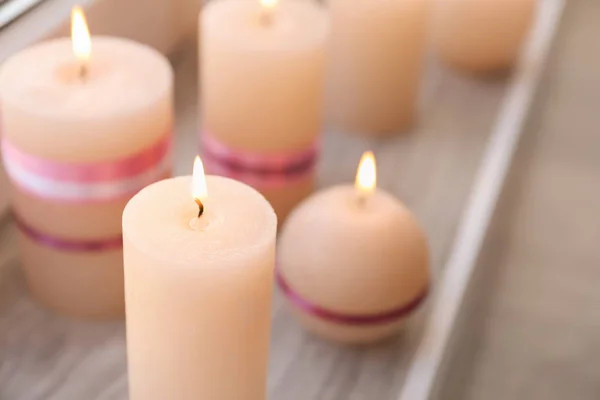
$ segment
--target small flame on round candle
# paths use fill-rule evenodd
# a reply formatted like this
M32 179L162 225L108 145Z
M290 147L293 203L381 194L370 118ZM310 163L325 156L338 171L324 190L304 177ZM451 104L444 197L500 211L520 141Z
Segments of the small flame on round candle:
M91 39L85 16L81 7L73 7L71 15L71 35L73 52L80 64L80 77L85 78L87 71L88 65L91 55Z
M193 169L192 184L192 194L195 201L199 208L198 218L201 217L204 211L204 206L203 201L205 201L208 196L206 181L203 164L199 156L196 156L194 163Z
M271 23L272 21L274 11L278 3L278 0L260 0L261 10L260 19L263 24L267 25Z
M376 189L376 168L375 157L371 151L366 151L362 156L358 168L355 181L355 186L360 196L361 201L363 201Z

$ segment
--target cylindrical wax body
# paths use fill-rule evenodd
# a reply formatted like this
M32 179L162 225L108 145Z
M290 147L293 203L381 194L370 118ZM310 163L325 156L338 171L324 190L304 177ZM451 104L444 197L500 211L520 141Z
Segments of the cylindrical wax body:
M450 66L469 72L479 73L492 72L510 67L516 60L519 54L522 44L533 21L537 0L436 0L432 29L432 38L434 49L440 58Z
M204 203L204 214L197 220L198 207L191 197L191 177L180 177L162 181L149 186L132 198L123 214L126 304L130 400L160 400L169 399L186 400L209 399L238 400L264 400L266 396L266 381L277 220L274 211L264 197L247 185L224 177L207 176L208 199Z
M429 6L430 0L328 0L331 11L332 27L327 79L327 121L333 128L355 133L379 136L397 133L411 126L416 115L419 89L423 67L423 58L425 49Z
M299 0L283 1L267 15L258 1L234 0L218 0L208 4L201 15L201 101L203 154L207 171L241 180L260 190L272 204L280 220L284 219L290 210L313 190L316 154L322 123L322 113L325 47L329 26L326 14L317 3ZM216 149L214 143L227 150L232 154Z
M13 184L12 197L13 209L21 227L20 246L23 267L33 294L45 305L68 314L88 316L122 315L124 310L121 232L121 214L126 203L133 194L148 184L170 175L170 142L173 119L172 104L172 71L167 59L151 48L126 40L107 37L92 37L92 53L85 77L80 75L80 65L73 54L70 39L59 39L39 44L25 50L7 61L0 72L0 96L2 104L3 153L5 166Z
M9 187L9 182L3 167L4 166L0 165L0 219L8 211L10 202ZM1 156L0 158L0 164L1 162Z

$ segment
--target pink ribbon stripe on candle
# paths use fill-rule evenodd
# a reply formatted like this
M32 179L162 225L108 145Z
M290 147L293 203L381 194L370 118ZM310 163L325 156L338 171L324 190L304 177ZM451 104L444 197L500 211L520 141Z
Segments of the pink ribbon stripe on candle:
M290 301L297 307L307 313L324 320L334 323L344 325L365 326L392 323L404 317L406 317L414 311L423 303L427 296L429 291L428 286L417 296L411 301L397 308L379 313L369 314L348 314L326 309L309 301L293 290L278 270L276 270L276 282L286 297Z
M54 236L42 233L27 225L17 216L15 216L16 225L23 234L32 240L42 245L65 251L92 252L113 250L122 248L122 234L114 237L101 240L70 240L58 238Z
M6 170L13 183L33 195L47 199L69 202L97 202L106 201L131 195L149 184L168 176L171 169L171 135L169 134L153 145L136 154L116 160L92 163L81 163L59 162L38 157L22 151L5 138L2 141L2 154Z
M256 187L265 187L282 186L311 176L315 169L319 150L316 142L306 149L277 153L260 153L235 150L215 139L213 135L204 132L201 136L203 148L204 162L207 172L218 175L229 177L249 184Z

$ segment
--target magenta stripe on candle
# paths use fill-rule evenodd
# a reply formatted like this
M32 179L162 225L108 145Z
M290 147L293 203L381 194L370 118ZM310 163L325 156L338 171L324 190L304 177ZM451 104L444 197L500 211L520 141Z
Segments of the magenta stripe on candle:
M113 250L122 248L122 234L114 237L98 240L70 240L59 238L55 236L43 233L36 230L25 223L19 218L15 216L16 225L22 233L34 241L42 245L64 251L81 252L97 252Z
M316 164L319 151L318 143L313 143L307 148L296 151L263 153L235 150L220 142L208 133L203 133L201 136L205 166L208 172L233 178L250 184L254 186L264 186L283 185L306 178L313 174Z
M299 181L309 178L313 175L314 168L308 169L301 173L282 175L284 174L256 174L255 172L230 168L218 160L213 159L205 153L204 156L204 164L206 173L227 177L240 181L257 188L265 188L280 187L292 184Z
M276 269L276 282L289 301L297 307L307 313L324 320L334 323L344 325L365 326L391 323L407 316L417 309L424 301L427 297L429 288L427 287L417 296L410 302L395 309L379 313L369 314L348 314L338 312L324 308L311 302L292 289L280 272Z
M171 146L171 135L169 134L155 144L133 155L121 159L102 162L86 163L59 162L42 158L23 152L5 138L2 141L2 151L5 162L14 164L34 174L47 178L63 181L92 183L97 182L119 180L135 176L156 165L169 153Z

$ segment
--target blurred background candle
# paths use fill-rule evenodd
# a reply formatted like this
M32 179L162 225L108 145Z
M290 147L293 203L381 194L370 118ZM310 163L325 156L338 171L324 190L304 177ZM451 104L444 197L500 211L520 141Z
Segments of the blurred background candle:
M127 334L130 400L196 400L200 399L265 400L277 221L275 213L264 197L251 187L225 177L207 176L205 182L201 163L197 158L193 176L179 177L155 183L140 191L128 204L123 214Z
M429 6L430 0L328 0L332 21L327 80L327 119L332 128L350 132L377 136L393 134L410 127L416 117L418 96L423 66L423 57L425 49Z
M328 17L318 4L301 0L286 0L279 3L275 0L218 0L208 3L201 15L201 111L202 117L201 138L205 163L208 172L235 178L247 183L261 191L274 207L279 218L283 220L290 210L313 190L315 169L322 119L322 105L325 43L328 32Z
M73 42L68 38L54 40L33 46L9 59L0 70L0 97L2 104L2 147L4 163L13 185L12 202L20 233L21 262L31 291L44 304L59 311L75 315L102 316L124 314L122 256L121 213L130 196L149 183L170 175L170 143L172 123L172 72L168 61L154 50L127 40L107 37L89 37L82 12L76 9L73 14Z
M442 60L451 66L469 72L479 73L492 72L510 67L516 60L520 52L521 46L533 21L537 0L435 0L435 9L432 27L432 40L435 51Z

